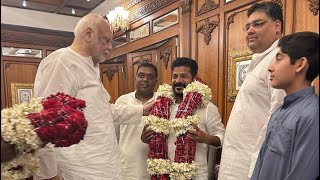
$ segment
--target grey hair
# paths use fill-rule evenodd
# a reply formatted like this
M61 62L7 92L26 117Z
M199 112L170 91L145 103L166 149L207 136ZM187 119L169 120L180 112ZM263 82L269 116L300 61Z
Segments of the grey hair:
M103 20L105 20L102 17L96 14L92 14L92 13L85 16L79 20L74 30L74 33L75 37L76 37L83 33L86 29L90 28L94 30L96 30L97 25Z

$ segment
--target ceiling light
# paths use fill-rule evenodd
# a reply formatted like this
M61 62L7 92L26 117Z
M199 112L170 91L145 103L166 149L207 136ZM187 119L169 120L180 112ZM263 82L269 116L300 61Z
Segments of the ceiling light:
M27 4L26 0L23 0L22 3L23 7L26 7L27 5Z
M87 0L88 3L90 0Z
M113 31L114 32L121 31L119 30L126 31L128 29L129 23L128 16L129 18L129 11L127 11L122 7L116 7L115 9L111 11L106 15Z
M72 8L71 13L74 14L75 14L75 10L76 9Z

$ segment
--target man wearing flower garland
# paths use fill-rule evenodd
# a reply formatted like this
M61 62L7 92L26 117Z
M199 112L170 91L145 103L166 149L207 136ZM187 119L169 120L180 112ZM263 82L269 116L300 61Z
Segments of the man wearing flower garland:
M283 29L283 16L281 7L277 3L271 2L262 2L255 4L247 10L247 15L248 19L244 29L246 33L246 39L248 46L253 53L252 60L247 71L247 75L238 93L227 124L224 142L223 146L219 171L219 180L248 180L251 175L262 143L265 137L266 129L271 114L283 103L283 99L285 95L284 91L280 89L275 89L270 85L269 74L267 68L274 58L278 50L277 46L279 39L282 35Z
M123 180L143 180L150 179L150 176L147 172L147 166L146 161L148 157L148 146L140 140L140 136L144 126L143 120L140 117L141 121L139 125L120 125L119 136L119 144L122 168L123 172ZM144 62L138 65L136 76L136 91L120 96L117 100L115 104L118 105L138 105L147 104L151 103L155 101L155 96L154 89L156 85L157 81L157 74L158 74L156 66L148 62Z
M167 131L168 136L164 136L168 138L162 142L160 138L161 134L155 132L152 128L155 125L146 125L141 135L141 140L146 143L149 143L149 147L153 146L153 137L158 136L156 145L160 143L167 143L167 149L168 158L163 156L164 162L168 162L172 165L165 165L166 169L162 167L156 167L156 169L165 169L161 171L171 175L163 177L166 179L170 176L171 180L185 178L183 179L207 180L208 178L207 157L208 145L212 145L218 147L222 145L225 130L217 107L210 102L207 103L203 106L190 110L191 105L185 102L184 94L184 90L188 89L189 85L195 82L200 83L196 79L198 68L197 62L189 58L178 58L172 62L172 87L168 90L172 91L174 101L169 108L169 124L172 123L171 128L176 126L175 122L178 122L188 126L188 128L181 131L177 131L173 130ZM179 118L183 121L178 120L177 115L184 112L190 111L190 117ZM176 171L176 168L181 165L188 168L186 169L193 168L182 173ZM195 121L191 120L193 129L188 123L189 118L195 117ZM157 152L155 153L150 151L149 156L157 156ZM155 178L164 175L160 173L156 173ZM187 141L191 143L185 144L178 140ZM155 173L152 168L147 171L153 173ZM153 159L149 159L151 167ZM190 102L196 99L190 98ZM183 157L189 157L183 161ZM199 124L194 124L196 120ZM209 100L211 97L211 91L210 93ZM177 144L179 148L175 148ZM190 157L192 161L188 161ZM162 149L166 151L166 148ZM196 170L194 172L194 166Z
M86 180L90 179L99 180L105 180L109 179L118 180L122 179L121 165L114 125L114 121L129 121L139 123L143 114L148 114L148 111L151 107L139 105L140 106L115 106L114 112L109 102L110 96L100 81L99 63L103 62L112 48L112 33L108 22L100 16L92 13L87 15L80 19L75 28L74 33L75 37L71 46L57 50L41 61L37 73L35 80L35 95L44 97L57 92L62 92L77 98L85 100L87 106L84 110L84 114L88 122L87 130L84 139L78 144L68 147L59 149L48 146L37 153L40 159L40 170L33 179L46 179L53 178L69 180Z

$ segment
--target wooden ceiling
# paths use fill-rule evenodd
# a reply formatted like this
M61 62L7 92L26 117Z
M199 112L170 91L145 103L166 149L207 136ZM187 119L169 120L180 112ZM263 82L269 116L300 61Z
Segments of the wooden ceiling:
M77 17L81 17L87 14L101 4L104 0L26 0L27 6L23 8L22 1L24 0L1 0L1 5L4 6L33 10L46 12L59 14L73 16ZM72 7L75 11L75 14L72 14Z

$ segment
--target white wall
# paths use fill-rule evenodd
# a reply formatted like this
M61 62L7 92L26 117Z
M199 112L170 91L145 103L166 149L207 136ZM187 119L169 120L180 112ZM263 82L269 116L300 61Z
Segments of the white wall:
M40 11L29 10L18 8L9 7L5 6L1 6L1 23L6 24L34 27L48 29L57 30L62 31L73 32L74 28L76 25L80 18L79 17L67 16L58 14L42 12Z

